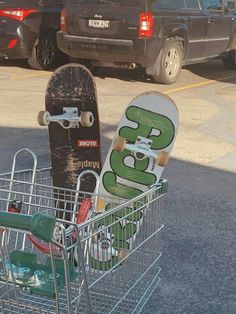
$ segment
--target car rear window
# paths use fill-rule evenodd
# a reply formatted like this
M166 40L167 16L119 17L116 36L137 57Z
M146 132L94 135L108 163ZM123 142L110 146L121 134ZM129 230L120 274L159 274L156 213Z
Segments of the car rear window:
M157 9L162 9L173 10L177 9L178 5L177 2L179 1L173 0L154 0L153 3L152 7L156 10Z

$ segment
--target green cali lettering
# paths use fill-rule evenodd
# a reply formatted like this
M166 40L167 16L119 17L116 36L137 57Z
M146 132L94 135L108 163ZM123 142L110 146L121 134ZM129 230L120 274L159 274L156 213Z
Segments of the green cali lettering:
M125 138L129 141L134 142L138 136L149 138L153 141L151 148L158 150L162 149L170 145L174 138L175 131L174 126L170 119L160 114L155 113L138 107L133 106L128 108L126 112L126 116L129 120L137 123L138 127L135 129L131 127L123 127L120 131L120 135ZM151 135L152 130L157 130L161 133L158 135Z
M117 183L117 176L112 172L106 172L103 177L103 184L107 191L112 194L121 198L130 199L131 199L139 195L143 192L142 191L138 189L130 187L127 186L119 183Z
M132 208L134 209L127 207L121 209L115 213L115 217L119 219L125 217L125 220L132 221L132 222L136 222L140 220L142 216L142 213L140 211L136 211L136 208Z
M126 208L122 210L124 211L125 209L126 214L130 213L130 217L128 219L130 222L123 225L118 221L116 217L112 215L98 221L95 225L97 230L99 230L100 226L111 226L110 231L113 236L114 241L112 245L113 249L123 248L127 248L127 244L126 240L127 240L133 237L133 236L136 232L136 226L133 222L132 224L132 218L135 222L141 219L142 215L140 212L132 214L133 209L127 208Z
M89 262L92 268L103 271L106 271L110 269L115 265L118 263L118 257L113 255L109 261L100 261L96 259L94 259L90 254L89 258Z
M147 168L149 163L149 159L140 160L136 160L134 167L132 167L125 165L125 157L130 156L130 151L129 153L126 149L123 153L113 151L111 154L110 159L110 163L114 172L118 177L122 177L124 179L144 185L150 186L151 185L155 182L155 176L156 175L145 172Z

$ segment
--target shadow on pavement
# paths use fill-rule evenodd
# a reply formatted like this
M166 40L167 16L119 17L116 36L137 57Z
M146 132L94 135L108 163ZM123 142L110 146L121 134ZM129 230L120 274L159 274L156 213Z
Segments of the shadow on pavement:
M112 68L98 68L98 69L93 75L102 79L111 78L116 78L123 81L135 82L139 82L148 83L153 82L151 78L147 77L144 70L140 68L133 70L122 69ZM24 69L28 69L31 71L36 71L31 69L30 69L28 64L26 60L6 60L2 59L1 61L0 59L0 67L18 67ZM52 72L57 69L56 68L51 70L47 70L47 72Z
M163 255L159 261L162 268L161 275L162 280L142 312L146 314L150 313L167 314L216 314L220 313L231 314L236 313L236 239L235 235L236 217L236 178L235 174L174 159L171 159L169 166L164 170L163 177L169 180L169 192L165 197L160 213L161 221L165 226L161 233L159 242ZM23 147L27 147L33 150L38 157L40 167L48 167L50 158L47 130L34 129L0 128L1 135L0 142L1 153L0 158L0 169L2 173L10 169L14 152ZM102 136L103 152L104 157L110 145L110 140ZM102 134L114 130L113 126L101 124ZM27 160L23 160L21 166L28 168Z
M210 80L215 80L221 82L230 82L235 85L236 80L231 80L226 77L236 76L236 71L232 69L233 70L227 70L225 69L221 60L214 60L212 61L196 64L190 65L183 67L187 70L200 77L200 78L204 78ZM145 70L141 68L137 68L133 70L112 68L99 68L93 76L98 77L101 79L111 78L115 78L123 81L134 82L151 83L155 83L152 78L145 74ZM10 66L18 67L30 70L26 60L0 60L0 66L7 67L12 67ZM52 72L56 69L52 69L51 72ZM175 84L172 85L175 86Z
M0 59L0 66L3 67L17 67L25 69L30 69L28 63L27 64L27 60L23 59L19 59L11 60Z
M166 197L161 212L161 221L165 226L160 236L160 244L162 248L163 255L160 260L161 272L161 282L146 307L143 313L174 314L216 314L221 313L230 314L236 313L236 253L236 239L235 235L236 215L236 174L173 159L165 170L163 176L169 180L169 192Z
M204 78L210 80L215 80L221 82L225 82L233 84L236 84L236 70L228 70L223 66L223 62L220 60L215 60L207 62L204 63L185 66L186 69L194 74L200 76L198 77ZM226 78L228 77L232 77L230 76L234 76L234 80Z

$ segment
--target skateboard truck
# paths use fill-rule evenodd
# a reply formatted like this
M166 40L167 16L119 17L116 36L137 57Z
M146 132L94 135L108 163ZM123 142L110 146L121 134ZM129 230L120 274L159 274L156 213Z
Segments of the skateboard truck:
M167 151L162 151L158 154L154 152L151 148L152 142L153 141L149 139L144 137L138 136L134 144L127 143L126 139L122 137L118 136L115 141L114 146L114 150L118 152L122 152L125 149L129 150L135 157L138 160L142 160L151 157L155 160L157 165L161 167L165 167L167 164L169 159L169 155Z
M83 111L85 112L78 113L78 108L74 107L63 107L63 114L56 115L52 115L47 111L40 111L38 115L38 121L39 125L44 126L48 126L50 122L55 122L60 124L63 128L67 129L72 128L79 128L80 123L82 127L90 127L93 125L94 121L94 117L92 113L93 112L89 112Z

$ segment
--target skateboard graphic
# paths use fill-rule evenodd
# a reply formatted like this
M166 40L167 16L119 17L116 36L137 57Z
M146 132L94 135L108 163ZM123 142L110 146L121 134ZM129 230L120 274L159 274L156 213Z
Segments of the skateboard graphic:
M148 190L152 186L158 184L164 168L168 162L169 156L175 141L178 127L178 111L176 105L169 97L156 92L148 92L139 95L130 102L119 123L100 175L99 198L97 212L103 212L110 209L109 199L115 198L127 200L131 200ZM107 222L111 227L109 233L104 234L103 231L106 223L106 219L101 219L101 222L96 224L96 229L101 230L100 235L92 242L90 250L90 262L93 268L100 270L107 270L113 267L120 259L126 255L126 251L132 249L133 243L137 235L143 219L143 211L139 210L132 214L136 209L126 207ZM121 223L117 220L127 214L127 210L129 215L124 219L125 223Z
M38 117L39 124L43 126L48 126L51 157L53 186L71 189L75 189L79 174L86 170L92 170L99 174L101 168L100 135L99 117L98 113L96 88L94 80L91 74L86 67L76 64L67 64L57 69L52 75L46 88L45 107L46 111L39 112ZM81 183L81 191L93 192L96 183L94 177L88 174L83 179Z

